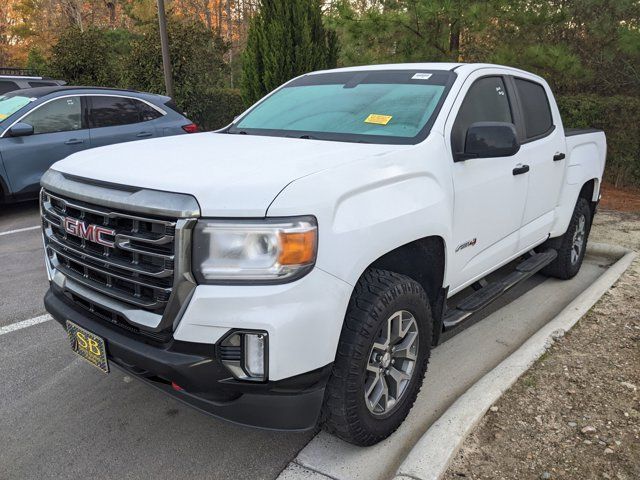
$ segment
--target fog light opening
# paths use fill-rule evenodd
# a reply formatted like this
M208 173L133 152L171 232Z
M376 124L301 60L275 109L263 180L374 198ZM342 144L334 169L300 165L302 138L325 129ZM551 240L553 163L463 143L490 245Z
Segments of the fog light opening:
M266 381L268 377L268 336L266 332L262 331L234 331L222 340L218 347L219 357L221 361L233 375L236 379L252 381Z

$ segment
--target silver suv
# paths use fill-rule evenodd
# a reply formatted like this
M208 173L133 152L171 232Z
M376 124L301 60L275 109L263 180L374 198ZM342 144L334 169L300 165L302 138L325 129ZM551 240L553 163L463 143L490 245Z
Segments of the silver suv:
M0 95L15 90L37 87L54 86L59 86L66 85L66 81L51 79L45 77L29 75L30 71L25 69L13 68L4 68L0 67Z

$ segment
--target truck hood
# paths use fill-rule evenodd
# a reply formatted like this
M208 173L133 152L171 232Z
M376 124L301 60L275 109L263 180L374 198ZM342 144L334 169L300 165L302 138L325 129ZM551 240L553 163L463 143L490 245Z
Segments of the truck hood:
M53 169L63 173L116 184L194 195L200 205L202 216L233 217L263 217L272 201L290 183L302 177L366 157L382 155L403 148L403 146L336 142L261 136L209 133L175 136L114 145L88 150L74 154L54 164Z

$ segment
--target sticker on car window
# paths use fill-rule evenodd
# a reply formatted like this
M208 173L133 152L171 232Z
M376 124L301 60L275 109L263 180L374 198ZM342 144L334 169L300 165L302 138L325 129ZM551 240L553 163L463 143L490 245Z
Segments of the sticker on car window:
M381 125L387 125L393 117L390 115L371 114L363 121L366 123Z
M0 115L0 120L3 120L7 118L8 116L9 115L1 114Z
M417 73L413 75L412 80L428 80L432 75L433 74L427 73Z

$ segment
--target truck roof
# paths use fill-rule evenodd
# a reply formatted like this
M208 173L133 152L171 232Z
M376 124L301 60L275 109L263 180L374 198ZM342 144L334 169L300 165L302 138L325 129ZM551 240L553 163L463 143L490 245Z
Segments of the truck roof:
M468 63L460 62L456 63L440 62L419 62L415 63L406 63L386 64L368 65L348 67L310 72L310 74L315 74L331 72L344 72L394 70L416 70L453 71L458 69L467 73L484 68L498 68L517 73L532 75L542 80L538 75L513 67L502 65L483 63Z
M363 71L390 70L446 70L451 71L465 64L461 63L429 62L423 63L408 63L386 64L368 65L348 67L339 68L335 69L318 71L312 73L321 73L329 71L336 72Z

